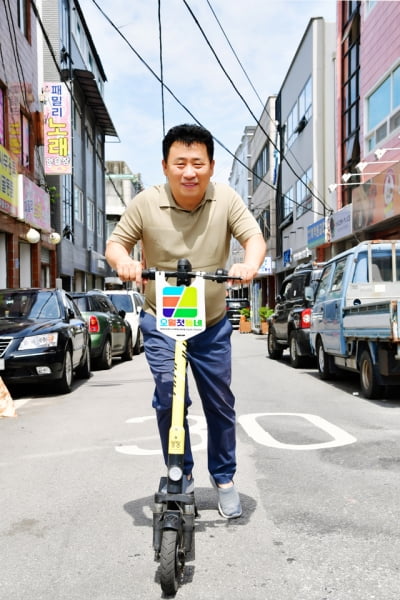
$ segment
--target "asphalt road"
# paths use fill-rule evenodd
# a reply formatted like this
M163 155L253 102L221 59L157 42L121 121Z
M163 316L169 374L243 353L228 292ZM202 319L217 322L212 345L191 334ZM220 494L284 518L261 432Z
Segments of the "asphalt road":
M237 400L238 426L238 471L236 479L244 510L241 519L228 522L219 516L206 467L204 423L199 398L194 390L191 413L192 443L195 449L196 498L200 515L197 520L195 560L188 562L176 598L183 600L400 600L400 529L399 508L400 486L400 402L395 392L385 401L374 402L359 398L357 380L349 376L335 383L322 382L314 369L292 370L287 361L275 362L266 357L266 337L234 332L234 389ZM0 543L1 561L0 600L142 600L162 598L157 563L153 561L151 507L159 476L165 475L151 403L152 383L143 353L128 364L116 362L110 371L96 371L88 382L77 382L71 395L49 396L30 388L15 396L18 418L0 420Z

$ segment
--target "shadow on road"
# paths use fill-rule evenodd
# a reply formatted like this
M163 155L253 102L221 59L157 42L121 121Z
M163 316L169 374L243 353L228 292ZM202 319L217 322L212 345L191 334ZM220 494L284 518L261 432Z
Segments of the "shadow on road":
M198 512L198 516L195 521L195 536L193 543L195 547L195 537L197 536L208 532L209 537L215 537L209 532L218 528L224 527L237 529L248 524L255 509L257 504L253 498L247 495L240 493L240 497L243 510L242 516L238 519L233 519L229 520L221 517L218 512L217 507L217 499L215 491L208 488L200 487L195 489L196 504ZM128 502L122 507L132 518L132 523L134 527L146 527L149 531L149 540L152 540L152 514L153 496L136 499ZM188 565L187 562L193 561L195 557L195 548L193 547L191 553L187 556L180 583L181 586L193 581L195 569L195 565ZM158 567L155 574L155 582L159 584L161 579ZM206 511L213 511L212 516L206 515ZM168 596L162 596L164 599Z
M367 402L371 402L377 404L389 407L398 407L400 403L400 386L386 386L383 397L376 400L370 400L363 398L360 391L359 374L343 370L337 375L332 376L332 378L323 383L344 392L352 396L360 397ZM309 376L314 378L320 380L319 374L316 366L312 364L302 369L293 369L290 365L289 354L285 352L280 361L275 361L267 356L267 360L274 362L278 362L294 373L304 376Z
M252 514L256 508L256 501L251 497L240 492L240 497L243 510L242 516L238 519L226 519L220 516L217 509L217 499L215 490L203 487L197 487L195 491L196 504L199 515L196 519L196 532L201 533L211 528L220 527L224 524L228 527L235 526L244 526L248 524ZM128 502L122 508L132 517L134 526L145 527L152 528L152 518L151 514L153 502L153 496L136 499ZM213 511L213 518L202 518L202 511Z

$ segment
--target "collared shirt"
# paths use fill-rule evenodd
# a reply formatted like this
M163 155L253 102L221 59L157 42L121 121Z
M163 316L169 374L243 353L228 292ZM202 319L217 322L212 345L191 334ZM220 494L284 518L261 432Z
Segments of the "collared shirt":
M253 235L261 233L259 226L239 195L228 185L217 183L210 183L200 204L192 211L185 210L176 203L172 195L169 183L148 188L133 198L109 239L131 249L140 239L142 241L147 268L155 267L160 270L176 270L177 261L182 258L188 258L194 271L212 271L225 266L229 256L230 242L232 235L242 244ZM207 327L216 323L225 315L225 286L207 280L206 285L206 313ZM155 282L148 282L146 289L146 300L144 309L155 315Z

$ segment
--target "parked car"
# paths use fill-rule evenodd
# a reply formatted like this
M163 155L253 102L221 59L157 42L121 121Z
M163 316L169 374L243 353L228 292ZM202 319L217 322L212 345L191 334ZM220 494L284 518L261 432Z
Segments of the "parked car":
M130 324L132 332L132 342L134 354L139 354L143 346L143 336L139 326L139 315L144 303L144 296L138 292L132 290L120 289L115 289L111 290L106 290L105 293L110 299L118 311L125 310L125 318Z
M238 328L241 314L241 309L245 308L250 309L250 301L246 298L226 298L226 314L231 323L233 328Z
M45 383L52 382L60 393L69 393L72 388L73 372L78 377L86 379L90 377L90 339L86 322L73 300L64 290L58 289L0 289L0 375L7 385L33 383Z
M125 312L117 309L106 294L98 289L85 292L71 292L72 296L86 320L88 325L91 342L91 356L94 366L100 369L111 369L113 357L120 357L124 360L132 360L133 355L132 334L131 328L129 324L125 319Z
M276 299L275 311L269 319L268 343L268 354L273 359L281 359L284 349L289 348L291 366L295 368L303 366L306 360L312 360L313 355L310 343L311 310L312 302L306 298L305 289L309 286L315 290L323 266L310 263L299 265L290 275L285 278L281 286L280 291Z

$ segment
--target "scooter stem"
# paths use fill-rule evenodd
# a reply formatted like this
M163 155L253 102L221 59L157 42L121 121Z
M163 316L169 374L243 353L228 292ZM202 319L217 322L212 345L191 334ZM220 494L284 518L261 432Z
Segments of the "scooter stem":
M169 440L168 451L169 455L184 455L185 439L184 419L185 401L186 377L187 356L185 340L177 340L175 344L175 358L174 369L173 392L172 407L171 426L169 432Z

